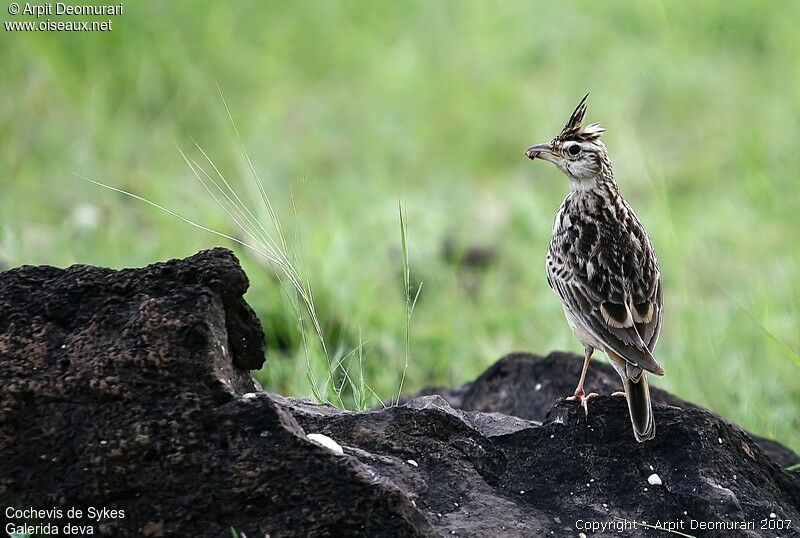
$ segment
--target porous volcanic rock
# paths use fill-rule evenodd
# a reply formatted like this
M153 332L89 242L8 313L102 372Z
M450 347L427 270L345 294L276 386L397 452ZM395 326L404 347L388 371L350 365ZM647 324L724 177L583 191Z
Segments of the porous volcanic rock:
M588 419L578 406L559 398L570 391L581 360L569 355L536 356L519 354L506 357L471 384L446 396L425 395L396 406L359 414L262 391L247 373L263 363L263 330L242 297L248 282L231 251L215 249L184 259L123 272L91 267L22 267L0 275L0 504L17 508L105 508L125 511L123 516L38 522L91 524L96 534L123 536L230 536L232 529L245 536L577 536L577 522L659 521L684 522L684 532L699 536L790 536L794 530L760 530L760 520L800 520L800 481L771 459L749 435L715 415L659 393L654 408L658 426L655 440L640 445L634 441L624 400L604 396L592 402ZM755 529L690 531L690 520L709 522L753 521ZM590 536L640 536L664 534L641 527L624 532L583 530ZM308 439L308 433L324 434L342 446L343 456ZM606 388L593 376L592 387L605 394L617 388L612 376ZM662 485L648 484L649 475L658 474ZM608 373L599 364L589 375ZM789 461L797 456L782 448Z
M539 422L545 419L553 402L572 393L580 375L584 358L571 353L553 352L545 357L517 351L504 356L473 381L455 389L438 387L425 389L419 395L439 394L454 408L491 413L497 412ZM588 391L609 395L613 392L622 390L621 380L615 370L604 361L593 360L588 372L585 385ZM775 441L752 435L754 439L773 461L784 468L800 463L800 456ZM651 397L654 402L682 408L696 408L697 406L655 387L651 387Z
M264 361L263 332L256 316L242 298L249 284L234 255L229 250L213 249L182 260L152 265L143 269L115 271L93 267L24 267L0 274L0 492L3 508L60 508L65 516L69 508L123 510L124 518L85 519L83 525L93 524L95 533L123 536L230 536L232 527L252 537L333 533L406 536L431 534L432 528L406 494L392 484L378 481L356 457L332 457L328 450L307 440L298 423L255 384L247 369L259 368ZM76 522L65 517L40 521L60 525Z

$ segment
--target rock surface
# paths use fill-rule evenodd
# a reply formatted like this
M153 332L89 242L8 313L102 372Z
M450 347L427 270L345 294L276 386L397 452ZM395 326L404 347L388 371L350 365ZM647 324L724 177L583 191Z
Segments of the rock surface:
M570 353L554 352L545 357L524 353L510 353L499 360L474 381L456 389L432 388L422 391L421 395L437 394L443 397L452 407L467 410L487 412L497 412L539 422L544 420L553 402L572 393L580 376L583 358ZM586 387L588 391L606 395L623 390L618 375L606 362L594 360L587 374ZM779 443L756 436L751 436L773 461L784 468L800 462L799 456ZM696 408L696 406L658 388L651 387L651 397L654 402L682 408Z
M218 248L185 259L123 272L77 265L67 269L24 267L0 275L0 504L17 508L61 509L91 507L124 510L124 517L38 519L39 523L92 525L95 533L122 536L231 536L231 528L247 536L578 536L657 536L665 533L640 527L623 532L577 528L576 521L619 524L619 520L683 523L682 533L700 536L793 536L800 520L800 478L782 469L798 457L774 442L755 442L749 435L715 415L655 390L656 439L638 445L632 437L625 402L605 395L591 403L590 415L560 397L570 392L581 363L574 355L509 355L463 389L413 398L403 405L365 413L353 413L260 391L246 370L261 367L263 334L257 319L242 297L248 281L231 252ZM601 363L592 367L588 384L603 395L617 389L617 381ZM706 522L754 522L754 530L690 530L691 520ZM305 437L310 433L324 434L343 448L343 456ZM761 520L792 521L792 529L761 530ZM652 485L654 473L663 484Z

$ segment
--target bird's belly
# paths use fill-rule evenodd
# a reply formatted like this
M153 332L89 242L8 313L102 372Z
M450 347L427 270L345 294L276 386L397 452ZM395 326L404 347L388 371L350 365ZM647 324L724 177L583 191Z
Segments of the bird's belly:
M577 318L572 315L566 307L564 307L565 316L574 334L581 342L585 346L590 346L594 348L603 350L605 349L604 345L595 338L584 326Z

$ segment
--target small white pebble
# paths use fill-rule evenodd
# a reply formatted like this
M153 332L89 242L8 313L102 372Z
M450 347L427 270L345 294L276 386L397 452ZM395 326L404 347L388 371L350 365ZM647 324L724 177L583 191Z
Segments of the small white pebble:
M412 459L407 460L407 462L408 464L414 466L414 467L418 467L418 463L414 460Z
M554 434L551 434L550 438L552 438L550 439L554 438Z
M441 518L442 517L441 513L437 513L437 517Z
M460 505L456 502L454 502L454 506L457 507Z
M644 490L644 492L647 492L648 490L649 489L645 487Z
M587 535L585 533L581 532L578 534L578 538L587 538Z
M525 492L524 490L520 490L520 495L524 494Z
M724 443L723 442L721 438L718 438L719 445L720 444Z
M101 440L100 443L100 445L107 445L108 443L109 442L105 440Z
M683 512L684 515L688 515L688 512L686 511Z
M535 386L535 390L537 390L537 391L541 390L542 386L542 384L541 383L537 383Z
M659 475L654 473L648 477L648 482L649 484L654 486L658 485L662 485L662 481Z
M607 504L605 503L604 502L602 506L605 508L607 508Z
M595 481L596 480L592 478L591 480L590 478L590 483Z
M329 437L322 434L313 433L306 435L308 439L328 449L338 455L343 455L344 453L342 448L339 444Z
M590 483L586 483L586 487L590 487Z
M652 472L654 469L652 465L650 465L649 468Z
M63 343L60 347L61 349L65 349L66 347L65 343L64 345Z
M769 517L772 519L774 519L778 516L773 512L772 511L769 515Z

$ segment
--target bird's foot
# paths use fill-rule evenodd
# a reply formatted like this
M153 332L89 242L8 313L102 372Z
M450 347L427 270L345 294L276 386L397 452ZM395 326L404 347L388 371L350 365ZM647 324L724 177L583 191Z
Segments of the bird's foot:
M593 393L585 394L584 389L579 389L575 391L574 395L566 398L566 400L571 401L579 401L584 410L586 416L588 417L588 402L598 397L598 393Z
M626 395L624 391L616 391L612 393L611 396L616 397L626 397Z

